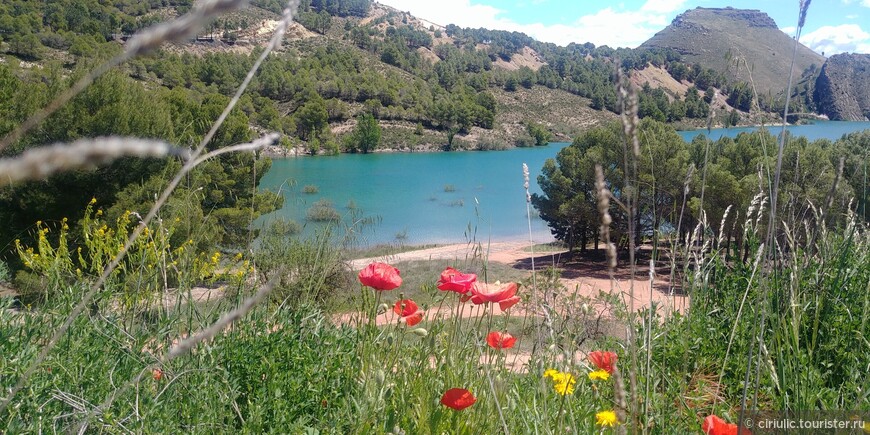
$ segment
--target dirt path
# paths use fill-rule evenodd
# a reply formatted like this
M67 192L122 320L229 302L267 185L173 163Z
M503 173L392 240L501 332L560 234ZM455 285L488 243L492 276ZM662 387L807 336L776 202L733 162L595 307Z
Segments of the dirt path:
M350 264L353 270L358 270L363 268L371 262L376 261L391 263L396 263L406 261L451 260L459 260L479 256L488 255L488 260L509 264L514 261L530 256L529 252L524 252L524 248L528 247L528 242L514 241L512 242L496 242L480 245L481 252L478 252L478 244L453 244L411 251L385 256L374 257L352 260Z
M511 241L509 242L495 242L479 247L483 252L477 252L478 244L454 244L412 251L386 256L365 258L354 260L350 263L353 270L360 270L373 261L396 263L405 261L460 260L477 256L482 256L493 262L503 263L518 269L531 271L532 261L535 261L535 269L539 271L548 266L556 266L562 269L560 281L568 294L576 294L592 298L599 296L600 292L618 294L628 307L632 299L630 273L625 265L617 266L613 281L603 261L589 260L572 261L566 264L564 260L565 251L534 253L528 252L529 242ZM667 272L661 269L654 271L651 290L648 266L638 265L634 282L634 308L639 309L649 307L650 303L655 303L668 312L675 310L682 311L687 304L686 297L668 294L669 289Z

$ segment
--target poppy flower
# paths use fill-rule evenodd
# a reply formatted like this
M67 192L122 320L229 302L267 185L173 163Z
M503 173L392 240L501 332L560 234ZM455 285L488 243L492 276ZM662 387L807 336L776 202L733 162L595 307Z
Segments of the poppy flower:
M486 340L489 346L495 349L508 349L513 347L517 339L510 334L506 332L491 332L487 335Z
M392 266L384 263L374 262L359 272L358 278L363 285L367 286L379 291L388 290L392 290L398 287L402 284L402 279L399 270Z
M477 399L473 396L471 392L466 389L453 388L446 391L441 398L441 403L445 406L458 411L462 410L474 404Z
M437 288L443 291L451 291L463 294L468 293L471 289L472 285L476 282L477 276L474 274L468 273L468 274L460 272L452 267L448 267L441 273Z
M607 351L594 351L588 354L589 361L599 369L611 374L613 373L618 357L616 353Z
M481 304L489 302L498 303L503 312L520 301L520 297L516 296L517 288L517 284L512 282L501 286L498 282L491 286L480 282L475 282L471 289L472 295L471 301L475 304Z
M393 311L403 317L411 315L418 311L418 307L416 303L412 300L408 299L403 299L396 302L393 308Z
M417 304L413 301L409 299L403 299L398 301L397 301L393 308L393 311L400 316L405 323L409 326L413 326L421 322L423 317L423 313L419 311Z
M738 431L738 428L736 424L730 424L719 417L715 415L710 415L704 419L702 426L703 433L707 435L736 435ZM749 430L744 430L743 433L749 434Z
M163 378L163 372L160 368L156 368L152 370L152 377L155 381L159 381Z

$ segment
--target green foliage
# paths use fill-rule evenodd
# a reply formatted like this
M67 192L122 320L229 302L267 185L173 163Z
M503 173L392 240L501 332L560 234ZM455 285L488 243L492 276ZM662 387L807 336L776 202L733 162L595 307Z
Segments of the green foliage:
M596 164L604 167L605 177L618 200L623 194L621 187L624 179L623 164L622 125L617 123L611 123L604 127L594 128L577 137L572 144L559 152L556 158L547 160L537 180L544 194L533 194L532 200L542 219L546 221L555 237L564 242L571 248L578 247L585 251L589 242L596 239L600 221L596 203L597 193L595 189L594 168ZM689 157L685 144L672 128L658 122L645 119L639 124L639 136L643 138L639 170L641 177L639 197L639 214L647 216L638 227L636 236L653 230L669 212L676 198L680 197ZM610 212L615 223L615 239L627 244L627 224L624 211L612 204Z
M532 122L526 123L526 129L530 136L534 137L535 145L538 146L542 146L546 145L550 142L551 138L551 134L549 130L542 125Z
M326 199L321 199L313 204L306 212L306 219L313 222L336 222L340 220L341 216L332 203L332 202Z
M748 112L752 108L753 96L752 88L748 84L741 82L732 88L727 100L728 104L742 111Z
M364 153L372 152L379 146L381 138L381 129L378 123L370 113L363 113L357 117L357 123L351 136L349 144L349 150L356 152L357 151Z
M276 288L272 295L273 300L285 306L296 307L307 305L316 305L323 306L336 296L339 289L346 288L352 284L341 257L341 253L330 241L331 230L327 229L319 232L314 237L302 238L293 237L302 230L298 223L292 221L276 220L266 228L254 253L254 258L261 274L268 280L276 280Z
M322 98L314 98L306 103L298 109L294 116L297 127L300 137L307 140L315 137L321 132L328 127L328 114L325 103Z
M6 263L2 261L0 261L0 283L7 282L9 281L10 277L10 271Z

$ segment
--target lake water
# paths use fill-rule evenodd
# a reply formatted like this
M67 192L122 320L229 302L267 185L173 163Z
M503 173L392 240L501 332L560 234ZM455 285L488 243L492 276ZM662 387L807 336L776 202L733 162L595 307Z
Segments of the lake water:
M787 126L786 129L794 136L803 136L812 141L819 139L827 139L834 140L838 139L844 135L852 132L870 129L870 122L825 121L818 121L811 124L792 126ZM739 133L756 131L760 127L734 127L732 128L725 128L711 129L710 134L710 138L715 141L725 136L735 138ZM707 133L706 129L701 130L687 131L682 131L678 132L688 143L699 134L706 135ZM778 126L770 126L766 127L773 135L778 136L782 130L782 125Z
M348 226L362 218L370 218L375 224L355 227L356 242L366 245L400 242L406 244L457 243L472 240L524 240L529 238L525 193L523 187L522 164L527 163L531 173L530 191L540 193L536 180L546 159L553 158L567 143L554 143L544 147L521 148L504 151L464 152L347 154L343 155L274 159L272 168L262 179L260 187L283 193L285 203L282 209L258 220L259 226L279 217L291 219L305 226L303 234L312 234L325 224L306 222L306 213L316 201L328 200L343 217L343 226ZM836 139L849 132L870 129L870 122L822 122L810 125L789 127L793 134L804 135L813 140L820 138ZM553 241L546 223L536 216L532 208L532 237L537 242ZM711 136L714 140L724 135L733 136L755 128L712 129ZM704 131L679 132L688 141ZM318 193L303 194L303 186L317 186ZM776 135L780 128L770 128Z
M260 219L267 220L280 216L292 219L301 224L306 223L306 212L317 201L325 199L331 202L347 223L360 216L377 218L378 224L363 228L359 240L362 244L393 243L399 241L410 244L466 242L473 239L478 241L527 239L529 235L522 166L526 162L530 171L530 191L540 193L536 180L546 159L554 157L568 143L553 143L548 146L484 152L383 153L274 159L272 169L261 179L261 187L276 191L280 185L285 198L284 209ZM546 224L532 210L532 233L536 242L553 241ZM318 194L304 194L302 188L307 185L317 186ZM322 224L307 223L304 231L310 234Z

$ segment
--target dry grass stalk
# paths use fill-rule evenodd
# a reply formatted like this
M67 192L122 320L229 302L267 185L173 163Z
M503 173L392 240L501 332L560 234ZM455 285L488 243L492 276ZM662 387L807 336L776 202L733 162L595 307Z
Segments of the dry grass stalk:
M626 326L626 338L631 367L629 374L629 389L631 397L631 417L632 423L636 428L639 422L638 417L637 373L638 365L637 347L635 341L635 291L634 280L636 273L636 264L635 257L639 222L635 220L640 216L637 206L639 196L638 184L639 179L637 162L640 155L638 132L639 121L638 114L638 95L629 80L620 69L617 73L617 94L625 138L623 145L623 160L625 204L628 218L629 262L630 272L628 298L629 296L628 319Z
M190 150L174 147L162 141L121 137L102 137L104 138L83 139L67 144L58 144L28 150L18 156L0 160L0 187L8 186L21 181L42 179L59 172L88 168L108 163L123 157L159 158L169 156L179 156L186 160L190 159Z

